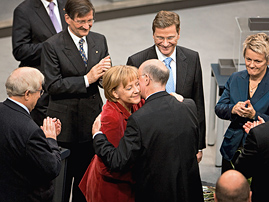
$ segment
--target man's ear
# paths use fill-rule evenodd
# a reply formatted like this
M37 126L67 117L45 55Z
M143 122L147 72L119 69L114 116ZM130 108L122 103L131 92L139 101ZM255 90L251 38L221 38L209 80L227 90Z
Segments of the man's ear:
M64 15L66 23L69 25L70 23L71 18L70 17L70 16L66 14Z
M29 90L26 90L25 94L24 92L24 97L26 101L28 101L31 93Z

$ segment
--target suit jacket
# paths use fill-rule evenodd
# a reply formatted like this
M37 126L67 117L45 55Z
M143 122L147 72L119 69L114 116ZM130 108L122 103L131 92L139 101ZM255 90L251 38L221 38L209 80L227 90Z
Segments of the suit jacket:
M228 161L232 159L236 151L240 145L244 145L244 142L247 135L244 130L242 126L248 121L254 121L248 118L244 118L234 114L231 114L232 108L240 101L247 101L248 97L249 76L246 69L245 71L236 72L232 74L228 80L225 85L225 89L220 99L215 107L215 113L219 118L232 121L229 126L224 135L224 139L221 146L220 150L222 155L224 159L228 160ZM255 119L256 121L259 115L266 120L264 121L269 121L269 79L268 68L264 77L260 83L254 94L250 100L252 105L256 112Z
M131 172L122 173L114 172L110 172L109 168L107 168L99 157L95 155L84 176L81 181L79 186L86 198L87 202L93 202L97 201L108 202L129 202L134 201L134 193L132 189L132 185L133 181L131 176ZM103 108L101 119L102 124L101 129L107 136L108 140L116 147L118 146L120 140L123 136L126 128L128 118L131 114L119 103L115 103L107 100L107 101ZM136 111L144 103L143 99L139 105L133 105L133 111Z
M152 201L157 202L162 201L177 202L195 202L204 201L203 198L202 188L196 155L198 150L198 144L199 130L196 112L191 109L196 108L193 101L187 104L187 100L182 103L177 101L174 97L170 96L167 92L163 91L152 95L146 100L144 106L130 116L127 122L127 127L117 149L108 141L105 135L101 134L96 135L94 139L94 144L95 152L112 171L119 171L123 172L127 170L132 166L133 177L136 183L135 188L135 201Z
M41 59L42 43L50 37L57 33L47 12L41 0L25 0L19 5L15 8L13 15L12 40L13 50L13 54L16 60L21 61L20 66L40 67ZM59 11L61 19L61 22L63 29L67 27L64 17L64 12L65 0L57 0L58 4Z
M251 187L252 193L252 202L264 202L268 201L268 190L269 172L268 174L269 166L269 138L268 134L269 128L269 122L258 126L250 130L249 135L247 136L244 148L241 153L235 164L236 169L244 174L246 178L252 177Z
M59 118L62 123L62 133L57 137L58 141L65 142L78 142L93 141L90 135L92 124L101 111L102 103L98 87L99 81L92 83L87 89L85 84L84 77L90 70L94 66L102 59L108 55L108 50L106 40L104 36L98 33L90 32L86 38L88 45L88 66L86 67L79 52L70 35L67 29L53 36L46 41L43 46L41 64L41 69L44 73L46 81L45 83L45 87L50 96L50 100L48 106L47 115Z
M177 70L176 81L176 93L181 94L185 98L190 98L194 100L197 107L198 118L199 122L200 133L199 142L199 149L205 148L205 116L204 99L203 88L202 73L199 56L197 52L191 50L177 45L176 50L176 66ZM151 59L158 59L156 51L154 46L137 53L133 55L128 58L127 64L134 66L138 68L145 61Z
M52 180L59 174L61 166L61 161L60 152L56 140L50 138L46 138L44 133L32 119L28 112L20 106L8 99L0 104L0 140L1 144L0 151L0 200L7 202L21 202L40 201L47 202L52 201L53 194L54 192L51 180Z

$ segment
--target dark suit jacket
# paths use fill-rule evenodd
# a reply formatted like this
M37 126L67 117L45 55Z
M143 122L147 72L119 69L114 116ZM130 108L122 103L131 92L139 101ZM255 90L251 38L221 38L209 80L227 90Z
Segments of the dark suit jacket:
M236 169L244 174L246 178L252 177L251 189L252 191L252 202L264 202L268 201L268 191L269 171L268 173L269 167L269 137L268 133L269 129L269 122L258 126L250 130L249 135L247 136L243 151L240 155L235 164Z
M56 140L49 138L47 139L42 131L31 118L28 112L17 104L8 99L0 104L0 140L1 144L0 151L0 201L11 202L21 202L40 201L47 202L52 201L53 193L53 187L51 181L59 174L61 166L61 161L60 152Z
M50 37L57 33L47 12L41 0L25 0L14 10L13 19L12 36L13 54L16 60L21 61L20 66L26 66L35 67L39 68L40 64L41 57L42 43ZM58 4L59 11L61 19L61 22L63 29L67 27L64 17L64 8L66 0L57 0Z
M90 32L86 39L88 44L88 66L86 67L78 50L67 29L52 37L45 42L43 46L41 65L41 69L44 73L46 79L45 84L46 89L50 96L49 107L48 105L47 115L59 118L62 123L62 133L57 137L58 141L65 142L79 142L92 141L91 134L91 128L94 121L101 111L102 103L98 87L98 81L92 84L87 89L85 85L84 75L103 58L108 55L108 50L106 40L104 36L98 33Z
M199 149L205 148L205 118L204 99L203 88L202 73L199 56L197 52L191 50L177 45L176 50L176 66L177 70L176 81L176 93L181 94L185 98L190 98L194 100L196 104L198 113L198 117L200 130L199 145ZM156 51L154 46L137 53L133 55L128 58L127 64L134 66L138 68L145 61L151 59L158 59Z
M161 202L165 201L174 202L195 202L204 201L201 186L202 188L196 155L198 148L198 142L199 130L197 118L197 114L192 110L195 106L194 102L187 104L179 102L173 97L166 92L160 92L150 96L146 101L145 105L130 116L127 122L127 127L125 131L124 136L120 141L119 146L116 148L108 141L105 135L101 134L95 136L94 141L95 152L112 171L125 171L132 167L133 176L136 183L135 190L136 201L147 201Z
M243 125L248 121L254 121L231 113L233 107L240 101L247 101L248 97L249 76L246 69L245 71L236 72L230 76L228 80L225 85L225 89L220 99L215 107L215 113L219 118L232 121L224 135L224 139L220 149L222 156L227 160L231 160L239 146L244 144L244 141L247 135L243 129ZM260 115L265 121L269 121L269 75L268 68L264 77L260 83L253 96L250 100L252 105L256 112L255 119L256 121Z

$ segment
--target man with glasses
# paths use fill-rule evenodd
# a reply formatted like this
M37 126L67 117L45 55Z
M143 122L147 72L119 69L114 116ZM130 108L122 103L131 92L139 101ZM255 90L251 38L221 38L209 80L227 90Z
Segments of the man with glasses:
M64 17L64 8L65 0L25 0L15 8L13 15L12 38L13 54L16 60L20 61L19 67L24 66L34 67L40 70L41 58L41 54L43 42L47 40L50 37L56 34L61 31L67 27ZM35 109L31 111L31 115L33 119L39 126L43 124L43 120L46 116L46 112L49 98L47 93L44 94L38 101Z
M202 149L205 148L205 117L204 100L203 89L202 74L199 56L197 52L191 50L177 45L177 43L180 37L180 20L178 14L168 11L159 11L155 17L152 27L155 45L133 55L128 58L127 64L138 68L144 61L151 59L158 59L164 62L171 72L166 87L168 93L174 92L181 95L186 98L190 98L195 101L197 108L200 132L199 143L199 151L197 155L198 162L200 162L202 158Z
M45 87L50 97L47 115L57 117L61 120L63 128L61 133L58 137L58 144L63 147L70 149L71 153L68 159L65 188L65 201L69 201L72 179L74 178L72 197L72 201L86 201L78 186L78 185L86 170L94 154L90 134L93 122L101 111L103 103L99 91L98 86L102 76L111 65L106 39L103 35L89 31L93 25L95 11L93 6L89 0L68 0L65 6L65 19L68 25L67 29L49 39L44 43L41 60L41 68L46 78Z
M34 122L30 115L42 93L42 84L44 81L44 77L40 71L35 68L27 67L22 67L14 70L8 78L5 85L8 97L3 103L0 103L0 140L1 144L0 149L0 201L11 202L29 202L40 201L52 202L54 192L52 180L59 174L61 167L61 160L60 151L55 137L61 132L61 122L55 118L51 118L47 117L43 122L41 128Z

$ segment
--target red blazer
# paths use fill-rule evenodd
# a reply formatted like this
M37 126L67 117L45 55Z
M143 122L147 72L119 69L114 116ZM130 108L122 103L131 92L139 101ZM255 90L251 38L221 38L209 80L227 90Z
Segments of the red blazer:
M92 160L92 161L82 179L79 186L81 190L85 196L87 202L100 202L98 201L107 202L134 202L134 193L132 189L132 184L134 183L132 179L131 172L124 173L112 172L105 166L100 158L96 154ZM101 125L101 130L107 137L109 141L116 147L118 146L120 140L124 134L126 127L128 118L131 114L119 103L115 103L110 101L107 101L103 108L101 119L102 127ZM133 106L133 111L138 110L144 103L143 99L139 104Z

